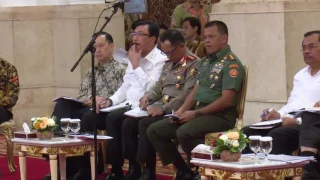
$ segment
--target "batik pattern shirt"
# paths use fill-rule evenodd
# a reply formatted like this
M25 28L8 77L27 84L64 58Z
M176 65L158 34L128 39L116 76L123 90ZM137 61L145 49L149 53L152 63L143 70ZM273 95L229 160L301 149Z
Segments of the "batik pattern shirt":
M107 63L103 65L99 64L95 66L95 70L96 92L96 96L100 96L108 98L114 94L116 92L123 82L123 77L125 73L126 67L126 66L114 60L112 60ZM91 95L92 97L91 90L91 85L92 77L91 73L92 69L90 68L87 73L86 73L80 88L78 98L76 99L81 100L90 99Z
M0 107L4 108L11 112L12 112L12 108L16 103L17 102L20 88L19 87L19 80L17 71L15 67L8 62L0 58Z

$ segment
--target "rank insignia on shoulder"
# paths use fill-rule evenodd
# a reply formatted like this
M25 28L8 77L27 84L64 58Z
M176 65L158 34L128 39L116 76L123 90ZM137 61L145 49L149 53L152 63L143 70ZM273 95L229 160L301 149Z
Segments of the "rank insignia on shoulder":
M239 65L237 64L231 64L227 67L232 68L239 68Z
M197 59L195 56L191 55L190 55L186 57L187 60L192 61Z
M234 68L230 70L229 73L230 77L237 77L238 75L238 70Z
M235 60L235 59L231 54L227 56L229 60Z
M197 70L194 68L193 67L190 71L190 75L192 76L197 74Z

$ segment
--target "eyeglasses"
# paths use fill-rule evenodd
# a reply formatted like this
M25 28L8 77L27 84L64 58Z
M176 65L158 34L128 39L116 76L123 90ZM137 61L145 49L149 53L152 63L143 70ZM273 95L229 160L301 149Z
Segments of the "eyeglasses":
M133 37L136 36L140 37L145 36L151 37L149 36L151 35L140 32L133 32L131 34Z
M315 44L303 45L301 50L299 51L304 51L308 49L308 50L312 50L319 46L319 42L318 44Z
M168 56L173 54L177 48L178 47L177 45L174 49L168 52L166 52L162 51L162 53Z

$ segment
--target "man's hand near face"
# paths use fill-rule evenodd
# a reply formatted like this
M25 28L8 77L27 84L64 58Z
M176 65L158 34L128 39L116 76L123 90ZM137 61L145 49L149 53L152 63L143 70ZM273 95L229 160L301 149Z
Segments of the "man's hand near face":
M139 53L138 51L136 51L135 45L133 45L130 49L128 55L130 61L133 67L133 69L135 69L139 67L140 66L139 61L140 63L141 55L142 51L140 49Z

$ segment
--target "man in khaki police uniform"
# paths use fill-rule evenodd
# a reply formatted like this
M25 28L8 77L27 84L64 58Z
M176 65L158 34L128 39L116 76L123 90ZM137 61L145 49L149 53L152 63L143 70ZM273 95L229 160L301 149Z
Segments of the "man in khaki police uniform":
M181 33L177 30L166 30L160 38L162 50L167 56L169 59L164 66L160 77L153 88L147 91L140 101L140 107L146 109L149 116L140 120L133 118L126 118L123 123L122 130L123 144L123 148L126 158L128 158L130 166L128 176L127 174L126 179L152 180L156 178L155 168L156 164L156 152L148 139L146 132L148 127L153 123L163 119L163 115L170 114L173 110L177 110L183 103L186 97L190 92L195 84L196 70L199 64L200 59L191 53L185 45L185 40ZM146 167L144 167L142 177L141 174L140 164L146 164ZM158 101L162 101L161 104L154 105L154 103Z
M184 151L188 156L188 160L190 160L191 150L199 144L204 143L204 138L205 134L215 132L225 131L233 128L235 124L237 115L236 110L240 94L241 85L245 74L243 65L240 61L232 52L228 42L228 30L226 25L220 21L211 21L205 25L204 34L204 39L206 44L206 48L209 55L200 62L196 84L184 103L175 114L180 117L179 122L174 122L170 119L165 119L155 123L150 126L147 131L149 139L158 153L163 165L167 165L173 163L178 170L176 179L191 179L194 175L179 153L171 139L177 138L177 139Z

